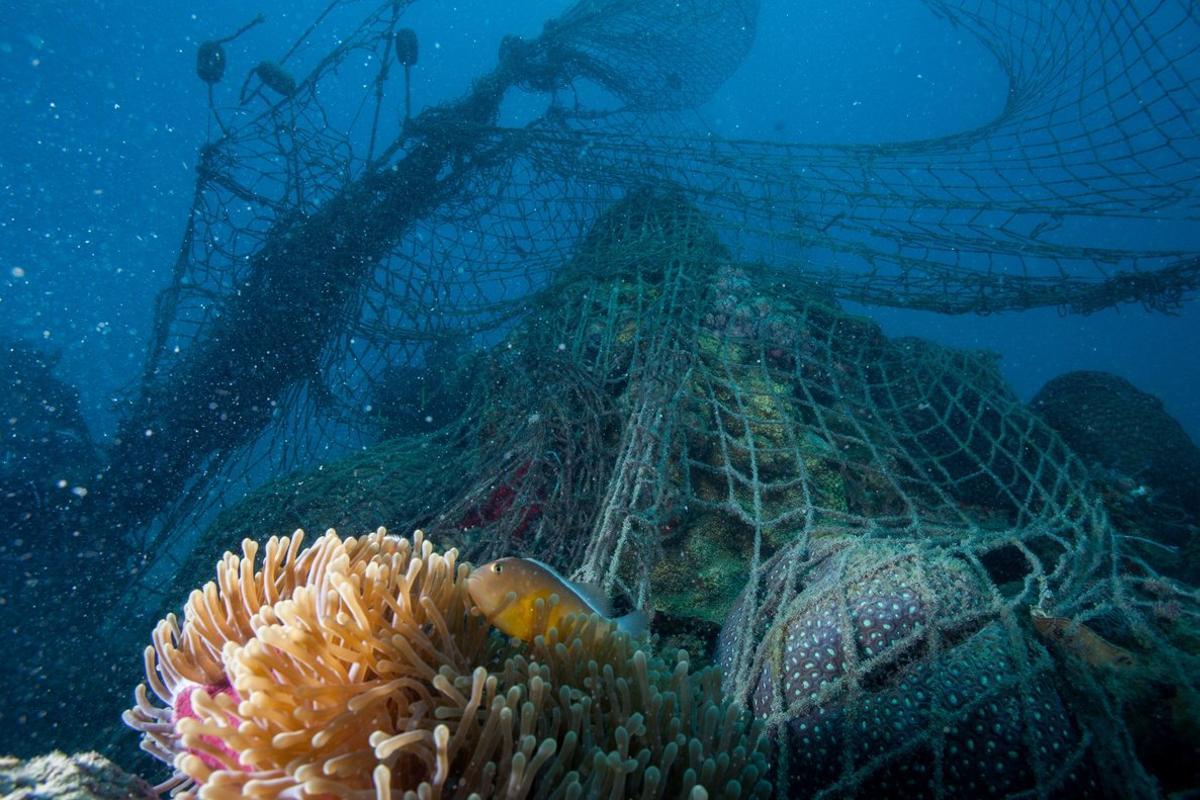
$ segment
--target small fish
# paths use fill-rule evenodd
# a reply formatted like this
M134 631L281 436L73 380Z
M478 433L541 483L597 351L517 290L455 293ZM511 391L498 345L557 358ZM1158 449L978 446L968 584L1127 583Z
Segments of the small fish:
M1126 668L1134 665L1134 657L1130 652L1110 642L1083 624L1073 626L1071 619L1048 616L1037 608L1031 610L1031 617L1035 630L1046 640L1056 644L1075 657L1094 667Z
M597 614L615 623L617 628L635 637L644 636L648 622L644 612L637 611L614 620L611 616L611 607L600 591L593 586L569 581L548 565L533 559L510 557L494 561L474 569L468 579L468 590L474 602L494 626L507 635L529 641L542 632L537 626L536 602L540 599L549 604L551 595L557 595L559 603L549 608L547 627L555 627L565 616L573 614Z

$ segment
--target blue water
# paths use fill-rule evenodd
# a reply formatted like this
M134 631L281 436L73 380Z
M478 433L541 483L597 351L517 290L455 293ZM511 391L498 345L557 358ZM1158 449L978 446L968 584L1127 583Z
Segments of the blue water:
M232 32L261 10L268 20L228 46L227 92L256 61L280 56L330 0L268 0L258 7L236 2L134 4L98 1L0 3L0 340L21 339L62 354L57 376L80 391L84 416L99 443L115 433L119 402L136 390L150 334L156 295L168 284L193 190L198 149L212 135L206 88L194 75L197 44ZM807 143L879 143L941 136L983 125L1003 107L1007 83L992 54L914 0L764 0L756 46L738 73L692 116L697 126L724 137ZM1001 369L1021 399L1029 399L1048 380L1068 370L1112 371L1160 398L1193 439L1200 442L1200 309L1194 299L1171 317L1130 305L1089 316L1062 315L1053 309L981 317L856 307L852 310L876 318L890 335L918 335L947 345L999 352ZM414 111L460 96L475 78L493 68L502 35L532 35L569 4L564 0L463 0L453 3L424 1L407 11L404 20L421 38L421 60L413 75ZM1200 251L1200 234L1135 221L1122 228L1083 232L1119 246L1177 248L1181 240ZM519 123L528 109L512 102L502 123ZM6 751L5 731L0 731L0 756Z
M144 352L155 294L167 281L193 184L195 156L209 125L204 87L193 73L197 42L234 30L251 16L242 3L171 4L149 7L85 0L74 3L0 4L0 187L0 335L36 340L64 352L60 376L81 388L85 413L97 437L112 431L114 394L133 385ZM807 142L875 142L922 138L970 128L987 120L1003 103L1005 80L989 52L914 1L822 0L803 4L766 0L755 48L739 72L698 113L704 125L725 136ZM870 309L890 333L920 335L943 343L1000 352L1004 372L1020 395L1028 399L1047 379L1073 369L1113 371L1161 398L1194 439L1200 439L1200 363L1193 351L1200 338L1200 313L1193 304L1171 318L1130 306L1084 318L1048 312L959 317ZM417 108L456 96L493 64L500 37L506 33L533 34L567 3L546 1L498 4L485 0L416 4L405 19L421 36L422 57L413 82ZM228 46L232 76L264 56L281 52L325 4L310 1L259 6L269 21ZM1155 229L1131 227L1124 235L1140 244L1154 246Z

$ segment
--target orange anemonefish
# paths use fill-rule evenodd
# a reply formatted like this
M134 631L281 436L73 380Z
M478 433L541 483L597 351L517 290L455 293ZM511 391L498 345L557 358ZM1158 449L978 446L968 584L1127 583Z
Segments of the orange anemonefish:
M507 557L477 567L470 573L467 584L470 597L492 624L507 635L529 641L542 632L536 625L536 602L540 599L549 604L551 595L557 595L558 603L550 607L546 627L555 627L566 615L577 614L587 615L596 614L615 623L617 628L635 637L644 636L647 626L645 612L637 611L613 620L609 603L596 587L567 580L550 566L534 559Z

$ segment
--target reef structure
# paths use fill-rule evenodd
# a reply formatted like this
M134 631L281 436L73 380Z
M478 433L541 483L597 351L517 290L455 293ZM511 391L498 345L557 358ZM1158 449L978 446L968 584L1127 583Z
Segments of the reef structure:
M289 502L248 502L228 515L267 529L311 521L278 513L320 514L324 498L351 496L383 473L392 491L431 502L393 505L398 524L423 527L459 545L473 562L511 554L541 558L571 577L601 583L625 606L653 611L656 642L721 662L726 693L763 720L775 745L772 783L784 797L847 797L869 791L885 796L1129 791L1152 797L1158 780L1172 790L1189 785L1187 718L1199 675L1195 589L1163 578L1130 549L1131 538L1109 518L1086 463L1010 391L992 355L885 336L877 323L850 314L818 286L779 281L731 257L704 213L669 186L643 189L611 205L512 332L472 357L471 396L458 418L431 434L407 436L294 479L275 494ZM426 459L392 457L437 442ZM207 532L206 547L229 538L228 528ZM1003 757L977 756L976 746Z
M1157 397L1142 391L1124 378L1104 372L1076 371L1053 378L1036 394L1030 405L1033 411L1052 427L1090 468L1096 488L1116 526L1131 534L1129 542L1154 570L1183 580L1193 586L1200 585L1200 466L1200 450Z
M94 752L67 754L57 751L25 761L10 757L0 757L0 795L9 800L155 800L158 796L147 782L137 776L126 773L106 758Z
M1053 427L1084 461L1111 471L1121 478L1134 483L1129 491L1173 506L1194 523L1200 523L1200 450L1180 425L1164 408L1161 400L1139 389L1126 379L1107 373L1092 371L1076 371L1059 376L1048 382L1031 401L1032 408Z

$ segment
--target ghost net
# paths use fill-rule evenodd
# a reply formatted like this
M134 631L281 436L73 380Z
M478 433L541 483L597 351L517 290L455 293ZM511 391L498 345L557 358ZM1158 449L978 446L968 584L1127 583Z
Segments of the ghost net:
M706 650L724 666L728 690L772 725L780 796L1155 793L1153 752L1186 736L1196 717L1196 589L1159 578L1139 554L1149 532L1115 530L1080 461L1005 386L988 357L886 336L842 307L843 300L963 314L1051 306L1082 313L1129 301L1166 311L1191 298L1200 277L1195 251L1109 247L1082 238L1084 225L1154 218L1183 225L1196 222L1196 88L1200 24L1189 4L929 2L931 10L980 39L1009 76L1009 98L994 121L951 137L903 144L832 146L731 142L693 134L677 111L701 103L738 64L754 39L754 3L579 2L534 40L506 39L498 67L455 104L428 109L393 131L367 111L337 125L319 98L351 76L351 53L377 71L363 109L380 100L404 4L383 5L283 97L255 95L266 107L206 146L175 279L163 295L144 383L109 456L109 484L95 502L112 550L147 553L137 586L160 584L173 559L207 563L241 533L279 533L294 525L417 526L474 558L532 553L656 613L661 642ZM514 88L550 96L547 113L520 130L497 127L499 103ZM1144 708L1169 709L1177 727L1156 734Z

